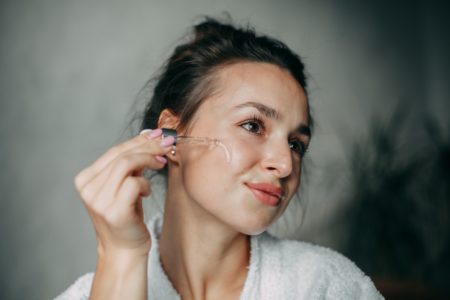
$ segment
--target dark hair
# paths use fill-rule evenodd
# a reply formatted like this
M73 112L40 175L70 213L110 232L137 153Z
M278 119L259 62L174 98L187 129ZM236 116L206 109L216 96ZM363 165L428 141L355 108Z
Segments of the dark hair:
M275 39L261 35L257 35L252 28L238 28L229 24L222 23L212 18L206 18L206 20L193 27L192 35L187 43L178 46L166 63L154 89L153 95L146 107L140 129L157 128L160 113L166 108L179 117L180 122L178 128L186 128L189 122L203 101L214 92L214 76L217 70L223 66L242 61L271 63L289 71L306 92L307 84L304 72L304 66L299 56L294 53L283 43ZM308 104L309 125L311 126L312 121Z

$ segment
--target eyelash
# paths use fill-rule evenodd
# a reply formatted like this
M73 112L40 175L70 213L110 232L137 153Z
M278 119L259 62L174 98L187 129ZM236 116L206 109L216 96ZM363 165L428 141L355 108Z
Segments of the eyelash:
M240 124L240 127L253 134L258 135L263 135L266 129L264 123L264 121L259 117L255 115L252 118L247 120ZM302 157L306 154L307 148L305 144L299 140L290 140L289 142L289 146L292 151L294 151ZM254 125L258 126L257 130L253 129L254 130L245 127L249 125ZM296 146L293 144L291 143L294 143L298 145Z
M263 120L259 117L255 115L251 118L252 119L247 120L240 124L241 127L250 132L257 135L262 135L265 131L265 126ZM255 125L255 123L258 127L258 132L254 132L252 129L245 128L246 125Z

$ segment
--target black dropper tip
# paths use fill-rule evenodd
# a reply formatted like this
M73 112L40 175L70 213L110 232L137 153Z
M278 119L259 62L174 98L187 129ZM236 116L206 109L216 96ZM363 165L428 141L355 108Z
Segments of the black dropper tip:
M171 136L173 136L175 140L174 144L175 146L177 138L177 134L176 130L167 128L162 128L162 133L164 137Z

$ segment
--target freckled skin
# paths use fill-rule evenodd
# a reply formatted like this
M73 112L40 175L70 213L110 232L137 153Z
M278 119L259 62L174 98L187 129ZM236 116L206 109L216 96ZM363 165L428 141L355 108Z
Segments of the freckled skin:
M198 207L199 217L211 218L227 225L236 231L247 234L257 234L263 231L278 217L282 214L300 183L300 167L301 159L289 147L288 140L291 133L302 123L307 124L308 120L307 98L303 90L289 72L271 64L247 62L230 65L221 69L218 77L220 90L201 105L194 117L189 135L193 136L219 138L231 152L231 161L227 162L223 149L217 147L212 150L207 147L196 147L179 145L177 151L178 160L176 165L170 165L170 172L180 172L180 181L177 185L177 196L194 202ZM241 126L244 121L260 114L254 107L236 107L249 101L256 102L275 109L280 115L280 119L263 118L265 130L263 135L255 135ZM272 207L262 203L256 198L245 184L247 182L263 182L282 187L285 193L280 205Z

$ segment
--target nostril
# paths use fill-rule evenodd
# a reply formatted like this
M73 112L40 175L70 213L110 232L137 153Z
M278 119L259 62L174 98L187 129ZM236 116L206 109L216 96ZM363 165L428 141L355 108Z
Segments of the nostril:
M288 144L280 143L276 143L277 147L273 146L275 143L265 152L265 156L262 162L264 169L279 178L284 178L290 176L293 170L293 163L292 158L291 151ZM279 146L283 144L283 147Z

